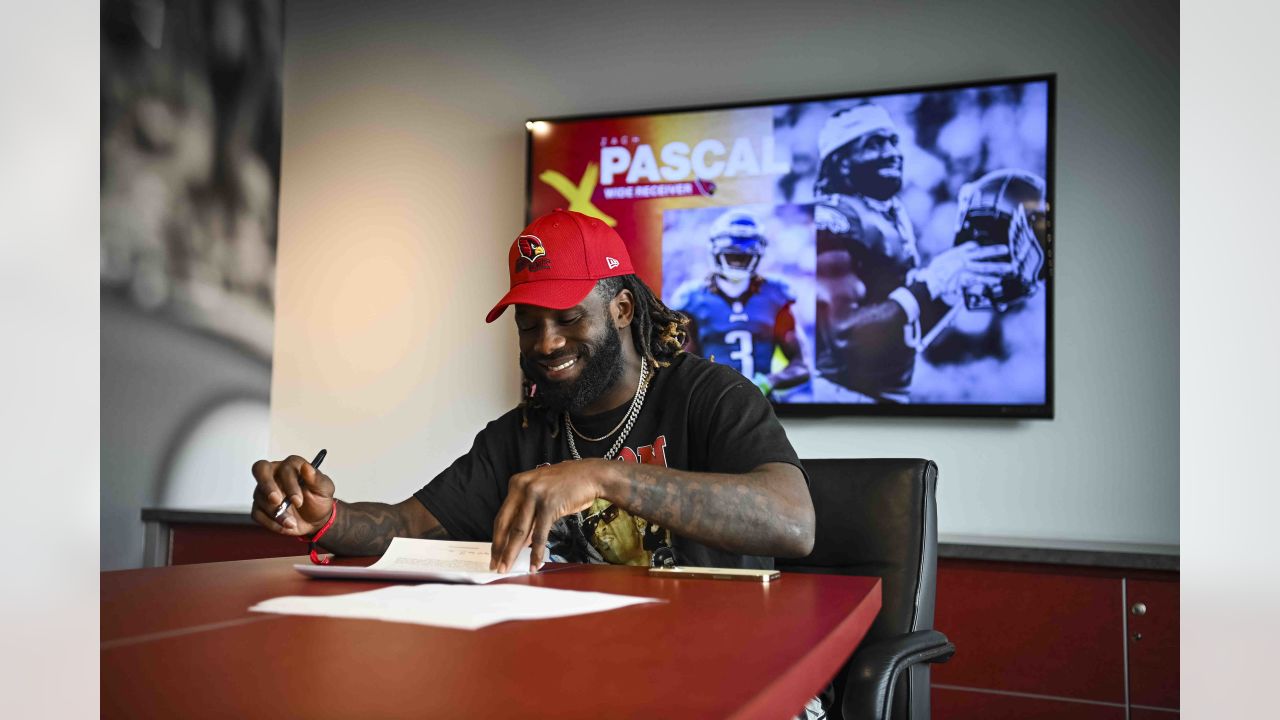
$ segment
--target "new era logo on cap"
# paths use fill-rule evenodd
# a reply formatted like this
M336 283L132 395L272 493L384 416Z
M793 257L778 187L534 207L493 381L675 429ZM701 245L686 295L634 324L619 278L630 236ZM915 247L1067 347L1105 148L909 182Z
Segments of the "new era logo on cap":
M488 323L497 318L508 305L523 304L556 309L567 309L583 301L601 278L633 274L635 270L624 242L615 230L599 219L572 211L556 210L534 220L516 239L509 252L510 290L490 312L486 319Z

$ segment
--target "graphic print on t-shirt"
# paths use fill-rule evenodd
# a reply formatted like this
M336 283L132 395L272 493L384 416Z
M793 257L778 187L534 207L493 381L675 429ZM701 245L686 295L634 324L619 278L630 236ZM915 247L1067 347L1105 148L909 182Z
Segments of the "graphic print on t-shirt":
M670 532L665 528L634 515L604 499L597 499L583 514L582 529L591 544L608 563L641 566L661 566L674 563ZM617 461L657 465L666 467L666 435L661 435L651 444L633 449L624 447L618 454Z

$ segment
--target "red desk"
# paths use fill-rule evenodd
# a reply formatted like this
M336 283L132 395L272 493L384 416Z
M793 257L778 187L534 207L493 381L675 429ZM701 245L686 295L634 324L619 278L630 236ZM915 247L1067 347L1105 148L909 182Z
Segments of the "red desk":
M662 598L668 602L560 619L505 623L472 632L375 621L267 615L247 612L249 605L281 595L328 595L374 589L387 583L309 580L290 569L298 558L273 558L102 573L101 584L101 696L103 717L489 718L788 718L826 685L860 641L880 608L880 579L791 573L770 584L693 579L654 579L639 568L573 565L505 582ZM369 564L369 558L340 561L346 564Z

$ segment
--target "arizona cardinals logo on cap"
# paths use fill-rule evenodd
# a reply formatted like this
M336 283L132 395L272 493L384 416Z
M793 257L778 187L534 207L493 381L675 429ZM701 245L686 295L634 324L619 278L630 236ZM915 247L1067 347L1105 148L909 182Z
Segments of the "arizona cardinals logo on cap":
M525 234L517 237L517 247L520 258L517 262L516 271L528 270L535 271L550 268L550 260L547 256L547 252L540 238L534 235Z

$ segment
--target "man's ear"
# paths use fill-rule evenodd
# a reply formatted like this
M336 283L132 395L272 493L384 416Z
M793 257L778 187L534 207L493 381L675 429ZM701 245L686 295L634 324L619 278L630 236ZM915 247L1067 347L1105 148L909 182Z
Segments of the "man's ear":
M622 289L609 304L610 314L616 328L620 330L630 326L635 310L634 298L630 290Z

